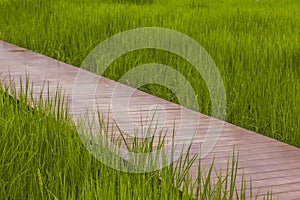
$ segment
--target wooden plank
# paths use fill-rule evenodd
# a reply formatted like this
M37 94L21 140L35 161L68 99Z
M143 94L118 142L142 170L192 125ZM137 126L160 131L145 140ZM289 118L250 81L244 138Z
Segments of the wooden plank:
M89 83L97 82L101 87L97 87L95 91L88 86L83 93L73 96L74 85L79 68L75 67L2 41L0 41L0 80L8 80L8 75L14 80L17 91L20 87L20 76L24 84L28 74L34 86L34 98L39 99L40 89L49 87L49 94L46 88L43 92L43 98L47 99L48 94L54 96L58 86L60 86L63 92L68 97L68 102L76 104L75 109L70 109L70 114L76 120L85 109L87 104L93 102L89 95L91 92L95 93L94 98L97 99L97 107L101 112L105 119L110 119L111 123L107 123L109 130L114 128L112 121L115 117L111 110L112 105L117 109L118 117L118 125L125 128L128 135L135 130L131 122L136 122L137 126L141 119L148 121L151 117L151 113L149 109L159 105L156 111L165 116L165 120L159 121L164 130L168 130L166 141L170 143L173 128L177 131L188 131L197 130L192 146L190 154L194 155L199 152L201 144L207 139L213 139L215 135L207 135L208 129L217 131L220 125L224 125L223 129L215 145L208 155L201 160L201 166L205 171L214 158L216 169L220 169L224 175L228 159L232 152L233 146L239 153L239 165L247 179L252 178L253 192L259 192L259 199L271 189L273 192L273 197L283 199L297 199L300 195L300 149L250 131L241 128L231 124L220 121L180 106L113 81L103 77L99 81L99 76L88 72L83 74ZM198 173L198 161L196 161L191 168L191 173L194 180L196 180ZM128 108L121 104L113 104L112 99L122 102L128 98L128 94L132 94L128 103ZM242 174L240 170L236 178L239 184L242 180ZM184 120L180 118L181 114L187 114ZM178 138L182 141L187 139L182 135ZM113 90L116 86L120 89L117 93ZM212 174L215 181L216 179L216 174ZM127 114L129 114L131 120L129 120ZM185 122L180 124L181 119Z

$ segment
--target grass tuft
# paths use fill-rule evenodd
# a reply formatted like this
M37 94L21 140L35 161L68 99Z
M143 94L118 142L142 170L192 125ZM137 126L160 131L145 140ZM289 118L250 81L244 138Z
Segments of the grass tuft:
M108 199L194 199L198 197L202 199L224 199L228 193L230 198L245 199L245 180L239 193L243 195L238 196L238 189L235 189L235 178L237 174L238 166L234 155L233 157L231 169L227 168L226 177L218 176L216 185L211 177L214 167L214 163L211 164L207 176L202 172L202 168L198 167L199 177L194 183L189 173L189 169L195 161L196 157L185 156L181 155L178 161L159 170L142 173L128 173L119 171L106 166L91 155L80 138L77 129L71 119L67 114L67 107L59 89L52 98L40 99L36 100L32 98L34 89L29 87L29 77L24 85L17 90L13 83L8 84L2 83L0 90L0 128L1 132L0 145L0 196L5 199ZM148 140L134 140L129 147L128 151L145 152L157 148L154 144L153 139ZM164 145L163 133L158 146ZM106 125L100 116L101 124ZM111 133L110 137L117 133ZM121 140L127 140L124 136ZM111 141L115 141L113 136Z

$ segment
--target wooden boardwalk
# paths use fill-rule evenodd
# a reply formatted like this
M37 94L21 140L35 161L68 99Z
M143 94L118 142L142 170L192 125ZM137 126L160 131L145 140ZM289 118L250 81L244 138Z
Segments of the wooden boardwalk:
M223 130L215 145L212 150L202 161L203 168L207 167L215 156L215 167L224 169L227 165L228 157L232 152L233 146L239 153L239 168L243 169L245 177L248 181L251 176L253 192L259 192L259 199L272 188L273 197L281 199L300 199L300 149L244 129L228 123L224 123ZM25 80L26 74L28 74L34 86L37 96L45 81L49 83L50 93L56 92L58 82L61 85L62 89L72 103L77 104L70 111L71 116L75 118L84 110L87 103L91 100L84 95L73 96L72 94L74 87L75 79L79 69L75 67L27 50L5 42L0 41L0 80L7 79L9 74L17 83L20 79ZM213 124L222 124L223 122L185 108L153 96L115 82L105 78L101 78L100 82L102 87L98 87L95 95L100 106L98 107L106 119L116 117L109 110L112 97L121 101L128 93L133 92L130 101L130 106L129 111L131 119L137 123L142 119L149 117L149 108L159 105L158 110L162 110L166 117L162 127L172 128L176 122L176 117L182 113L188 113L188 117L182 125L180 130L185 130L197 128L197 133L192 145L191 154L197 153L201 144L205 139L206 133L209 127L209 121L212 120ZM122 105L116 105L118 112L118 122L119 126L126 127L126 132L133 131L133 127L128 122L128 116L122 117L122 113L128 113L127 110L122 110ZM197 177L197 160L191 168L191 173L194 179ZM86 72L86 77L90 80L97 80L98 76L92 73ZM121 88L121 92L113 97L113 90L116 85ZM240 170L237 177L237 182L241 181L241 174L242 170ZM87 93L92 92L87 89Z

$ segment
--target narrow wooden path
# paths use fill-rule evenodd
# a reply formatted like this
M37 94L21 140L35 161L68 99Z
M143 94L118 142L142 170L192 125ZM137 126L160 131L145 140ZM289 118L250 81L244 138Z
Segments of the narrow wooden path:
M228 157L232 152L233 146L239 153L239 167L242 169L247 180L251 177L253 190L254 193L259 192L259 199L271 189L273 193L273 197L281 199L300 199L300 149L244 129L228 123L224 123L223 130L215 145L212 150L202 161L203 168L207 167L215 156L215 167L224 169L227 165ZM77 104L70 111L71 116L75 118L84 110L90 99L83 95L74 96L73 93L75 79L79 69L75 67L27 50L5 42L0 40L0 80L7 79L9 75L15 80L17 85L21 76L24 81L27 73L35 88L35 95L38 95L46 79L49 84L50 92L53 93L57 90L57 85L60 84L65 94L73 104ZM129 113L132 121L139 123L140 120L149 117L149 108L157 107L159 111L164 112L165 120L161 126L171 128L176 124L176 117L183 113L188 113L188 118L184 120L180 130L186 130L197 128L197 133L192 145L191 154L197 153L201 144L205 140L205 136L209 127L209 121L213 124L223 124L223 122L195 112L180 106L126 86L105 78L101 78L100 83L101 87L97 88L95 96L100 106L98 108L103 114L105 118L112 118L116 117L109 111L112 97L122 102L122 98L126 98L126 94L131 93ZM122 110L122 105L116 105L118 112L118 122L119 126L126 127L126 132L133 131L133 127L128 122L128 116L122 117L122 113L127 114L128 110ZM194 180L197 176L197 160L190 170ZM86 76L88 80L98 80L98 76L92 73L86 72ZM122 90L117 95L113 92L116 85ZM242 176L241 169L237 177L237 182L241 182ZM88 90L87 93L93 92Z

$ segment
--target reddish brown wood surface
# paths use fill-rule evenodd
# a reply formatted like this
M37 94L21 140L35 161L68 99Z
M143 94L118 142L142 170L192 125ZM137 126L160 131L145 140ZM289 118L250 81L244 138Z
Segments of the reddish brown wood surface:
M253 193L259 192L259 195L265 195L271 188L273 193L273 197L283 199L300 199L300 149L244 129L228 123L225 123L221 134L216 144L212 150L202 161L203 168L208 167L214 157L217 168L223 169L227 166L228 157L231 153L234 146L239 153L239 166L242 169L247 180L252 179ZM58 61L48 57L38 54L5 42L0 41L0 80L8 80L9 73L14 80L18 89L20 76L24 82L27 73L34 86L34 93L37 99L45 80L49 86L51 95L55 93L58 83L62 88L62 90L71 102L76 103L76 109L70 110L70 115L76 118L85 108L86 102L91 101L85 95L73 96L74 83L78 68ZM149 107L155 105L162 105L165 110L167 118L162 127L172 129L177 122L178 118L182 112L188 113L188 117L182 125L183 130L190 130L197 128L197 133L192 146L191 154L198 153L199 148L204 139L208 129L209 120L213 120L213 124L223 123L223 122L195 112L140 91L135 91L134 89L124 85L118 85L123 89L113 98L126 98L126 94L133 91L134 93L130 99L130 116L133 121L139 122L142 118L147 119ZM113 81L105 78L101 78L100 83L101 87L97 87L96 97L99 104L98 108L103 114L105 119L114 117L109 110L114 86L119 83ZM119 124L126 127L128 132L133 131L127 117L122 118L122 114L127 112L120 104L119 111ZM198 161L192 166L191 171L194 180L197 178ZM87 80L97 80L98 76L87 71L86 76ZM241 181L242 173L241 169L237 177L237 182ZM48 93L44 90L45 99ZM96 92L87 90L86 93ZM169 133L167 140L171 140Z

